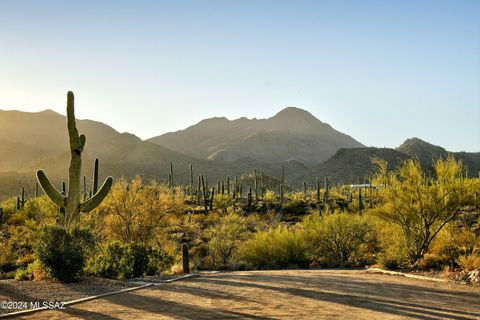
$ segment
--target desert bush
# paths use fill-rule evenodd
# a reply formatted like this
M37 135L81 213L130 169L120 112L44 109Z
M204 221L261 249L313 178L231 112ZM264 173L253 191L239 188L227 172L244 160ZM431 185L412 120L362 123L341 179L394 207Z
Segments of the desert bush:
M309 209L307 204L305 201L305 197L303 193L297 192L292 194L288 195L287 199L290 199L284 203L283 206L284 211L293 215L304 215L308 213Z
M450 267L454 268L458 266L458 260L460 256L470 256L480 252L480 238L476 233L457 226L453 226L446 228L440 232L432 246L431 252L440 255Z
M32 279L32 275L28 270L24 268L19 268L21 269L17 269L15 273L15 280L20 281L25 281L30 280Z
M460 256L457 260L458 265L465 271L470 271L475 270L480 268L480 257L478 254L474 253L475 254L464 255Z
M404 267L408 265L408 257L406 249L404 235L400 227L396 225L377 218L378 219L374 219L376 232L378 239L379 252L377 256L377 263L380 267L391 270L396 270ZM375 218L375 214L371 217Z
M7 199L0 204L3 209L3 216L2 218L3 224L0 225L0 272L9 272L18 268L24 268L35 259L33 252L36 239L42 227L55 224L55 219L58 214L58 209L56 212L53 205L42 196L37 198L29 198L24 207L18 211L16 208L16 198Z
M221 218L220 218L217 224L210 228L208 232L210 238L209 243L209 247L212 258L215 265L219 264L227 264L236 253L236 251L240 244L247 234L247 224L246 219L235 213L231 213Z
M149 276L158 275L170 269L174 262L174 258L165 251L161 249L152 249L150 248L148 252L148 262L147 267L144 273Z
M379 255L377 261L378 265L382 268L389 270L398 270L402 265L402 257L394 253L392 254L389 252L384 252L380 254Z
M303 203L305 199L305 195L301 192L295 192L290 194L289 195L288 193L287 198L289 198L291 202L298 204Z
M88 231L75 229L71 232L59 227L45 227L40 232L35 248L35 252L42 266L53 278L63 282L71 282L77 280L85 264L87 244Z
M114 184L109 194L98 210L105 214L103 233L106 239L111 240L117 240L124 243L139 242L149 244L154 244L157 234L162 232L163 228L171 224L170 220L173 216L184 213L186 207L185 203L186 197L180 189L175 189L174 193L170 188L153 181L145 185L138 176L130 183L124 180L120 180Z
M379 195L382 205L375 210L379 217L400 227L404 235L408 258L411 264L415 265L428 251L432 242L440 231L460 213L460 209L473 201L466 190L469 189L468 180L463 177L464 167L450 156L447 160L438 160L435 165L435 178L426 178L418 161L414 160L407 160L400 168L393 172L387 172L386 162L377 159L375 161L379 167L379 172L374 181L376 185L382 185Z
M232 196L226 193L223 194L219 193L214 195L213 200L213 207L223 213L226 213L228 208L232 205L233 201L233 200Z
M423 269L431 269L442 270L448 263L447 259L437 254L431 253L426 253L423 258L419 260L418 266Z
M128 279L134 277L134 272L135 256L126 253L130 251L128 247L117 241L109 243L102 247L101 252L88 260L85 270L90 274L108 278ZM141 269L137 264L137 271ZM139 261L142 261L141 256Z
M357 264L361 261L365 261L365 257L376 238L375 230L373 224L368 216L364 215L340 213L336 212L331 214L327 213L322 215L318 212L314 212L305 218L301 224L304 232L304 238L307 245L307 253L310 259L317 262L322 265L341 266Z
M149 248L143 244L137 243L123 244L117 241L106 244L102 247L99 253L88 260L85 270L90 274L108 278L126 279L140 277L146 274L152 275L158 273L160 268L168 268L172 262L172 259L165 255L165 253L159 250L154 250Z
M39 260L35 260L35 261L31 263L26 267L28 268L21 268L17 269L14 276L17 281L38 280L42 280L47 279L49 278L47 273L42 266L40 261Z
M306 251L305 244L301 236L296 232L287 228L286 226L277 226L279 227L269 229L265 231L260 231L254 234L253 238L245 242L241 249L241 259L250 264L254 267L263 269L270 268L284 268L303 267L307 266L309 261L306 256Z
M264 195L264 201L266 206L271 207L275 204L277 197L277 196L274 191L268 190L267 190Z
M27 266L27 271L31 276L32 279L40 281L41 280L49 279L48 272L45 271L41 264L40 260L37 259L31 263Z

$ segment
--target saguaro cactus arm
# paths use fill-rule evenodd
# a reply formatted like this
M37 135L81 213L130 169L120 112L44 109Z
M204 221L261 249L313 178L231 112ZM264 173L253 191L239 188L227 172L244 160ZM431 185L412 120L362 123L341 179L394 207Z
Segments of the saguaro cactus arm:
M107 177L105 181L96 194L80 205L80 211L84 212L88 212L94 209L100 205L100 204L108 194L113 183L113 178L109 176L110 177Z
M93 194L96 194L98 189L98 177L99 163L99 159L97 158L94 163L94 168L93 185Z
M50 200L56 204L57 206L62 207L65 205L66 197L61 194L51 183L48 179L45 174L42 170L38 170L37 173L37 178L39 182L41 187Z

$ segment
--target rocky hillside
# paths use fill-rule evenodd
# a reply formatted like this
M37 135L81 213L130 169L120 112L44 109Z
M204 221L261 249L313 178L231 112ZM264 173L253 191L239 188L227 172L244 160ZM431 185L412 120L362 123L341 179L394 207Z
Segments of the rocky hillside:
M194 157L225 162L232 162L247 156L256 160L269 163L273 162L294 160L309 166L319 164L335 154L341 148L364 147L361 143L349 136L335 130L328 124L324 123L305 110L290 107L281 111L271 118L265 119L252 119L242 118L234 120L229 120L225 118L213 118L204 120L186 129L152 138L149 141L188 155Z

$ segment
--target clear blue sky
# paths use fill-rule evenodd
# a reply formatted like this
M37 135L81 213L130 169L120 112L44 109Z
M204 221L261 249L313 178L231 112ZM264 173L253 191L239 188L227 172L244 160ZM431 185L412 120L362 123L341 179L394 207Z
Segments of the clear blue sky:
M76 93L77 117L103 121L120 131L128 131L144 138L184 128L206 117L225 116L231 119L243 116L260 118L271 116L288 105L306 109L323 121L367 145L395 147L407 138L416 136L454 151L480 151L480 1L399 1L226 1L62 1L0 1L0 109L35 111L49 108L64 114L67 89Z

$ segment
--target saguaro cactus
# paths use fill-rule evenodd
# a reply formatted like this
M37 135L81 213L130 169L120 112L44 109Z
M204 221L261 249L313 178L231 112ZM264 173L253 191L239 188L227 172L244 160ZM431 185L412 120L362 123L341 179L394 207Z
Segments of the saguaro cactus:
M17 197L17 210L19 210L23 209L26 202L25 195L25 190L23 186L21 190L21 195Z
M204 177L202 174L201 179L202 186L203 192L203 197L204 203L205 213L208 214L208 193L207 188Z
M81 154L84 148L86 140L85 134L79 134L76 125L74 111L74 96L72 92L68 92L67 97L67 126L69 137L71 157L69 171L69 181L68 194L62 193L57 190L48 179L42 170L37 170L37 179L42 188L51 201L61 208L65 208L65 214L63 218L63 225L65 229L69 229L79 217L80 212L87 212L92 210L98 206L104 199L107 195L112 185L113 181L113 177L108 177L98 191L85 201L81 203L81 193L80 186L82 161Z
M170 166L169 183L170 189L174 189L174 179L173 164L174 163L170 162Z
M359 188L359 192L358 196L359 206L358 210L360 211L364 210L365 207L363 202L361 188Z
M285 188L284 183L285 185L285 167L286 166L282 165L282 173L280 181L280 203L283 204L284 198L284 194Z
M193 200L194 188L194 181L193 170L193 166L194 165L190 164L190 194L192 198L192 202Z

